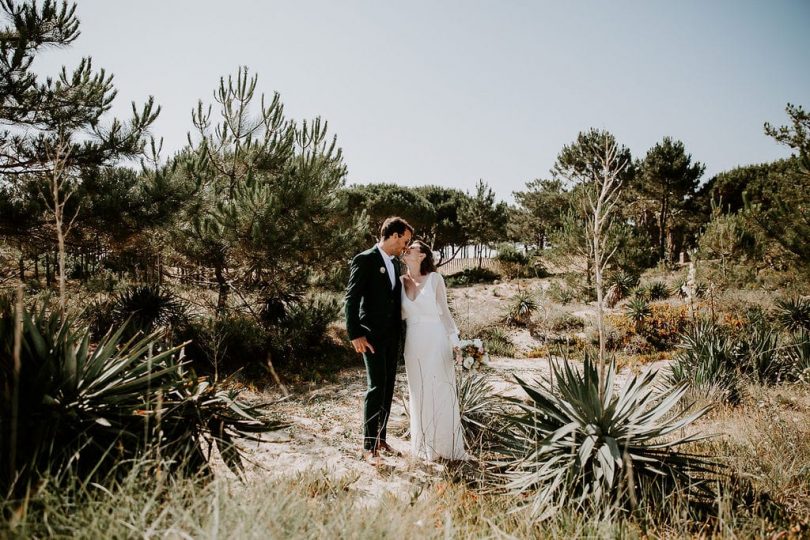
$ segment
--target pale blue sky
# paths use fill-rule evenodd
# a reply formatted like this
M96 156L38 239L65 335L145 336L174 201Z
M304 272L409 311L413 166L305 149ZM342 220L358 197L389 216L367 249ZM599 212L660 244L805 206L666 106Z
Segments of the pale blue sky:
M114 111L125 116L133 100L141 104L150 93L164 109L152 132L165 138L165 148L171 151L181 148L192 125L190 111L200 97L209 102L219 78L245 65L258 74L260 90L280 92L290 118L324 117L344 150L350 183L393 182L405 185L439 184L470 190L481 177L506 201L532 178L547 176L559 149L589 127L608 129L639 158L666 134L682 140L694 158L707 164L707 177L737 165L767 161L789 153L763 134L762 122L785 123L784 107L788 101L810 107L810 1L583 1L579 2L481 1L340 1L80 0L77 7L83 36L69 49L48 52L36 66L47 73L64 64L73 67L81 56L92 55L95 65L113 73L119 93Z

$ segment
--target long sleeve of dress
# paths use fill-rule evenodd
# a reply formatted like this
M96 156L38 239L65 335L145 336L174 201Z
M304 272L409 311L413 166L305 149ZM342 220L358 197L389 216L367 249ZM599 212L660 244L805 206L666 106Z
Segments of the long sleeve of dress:
M441 274L436 271L435 276L436 301L439 311L439 315L451 343L454 347L459 345L459 332L448 306L447 299L447 292L444 280Z

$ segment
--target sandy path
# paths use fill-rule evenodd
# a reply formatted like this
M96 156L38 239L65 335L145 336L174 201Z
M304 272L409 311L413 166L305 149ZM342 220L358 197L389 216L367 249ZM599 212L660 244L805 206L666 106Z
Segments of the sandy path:
M362 406L365 389L365 375L362 367L341 372L338 382L321 386L313 390L296 394L272 408L292 424L289 428L265 435L263 443L246 443L242 445L251 464L247 469L247 476L252 481L281 474L292 474L322 470L332 479L355 480L351 485L372 500L387 492L393 492L405 498L418 491L420 485L433 481L442 472L444 465L428 464L409 457L409 442L407 438L408 418L405 406L407 399L407 384L404 369L398 374L388 438L389 443L402 453L402 457L385 456L381 458L379 466L375 467L361 459L361 444ZM513 379L513 374L530 381L548 376L548 364L546 360L533 359L491 358L491 367L485 373L496 392L503 395L521 396L522 392ZM272 392L257 397L266 399L279 397Z

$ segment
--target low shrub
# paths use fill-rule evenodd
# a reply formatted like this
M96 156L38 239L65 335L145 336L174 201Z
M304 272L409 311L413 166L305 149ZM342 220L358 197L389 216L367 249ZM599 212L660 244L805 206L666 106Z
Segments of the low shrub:
M252 315L235 312L212 319L199 319L193 321L185 327L180 337L190 342L186 348L186 353L194 362L194 367L205 373L212 373L217 377L241 370L247 378L254 379L266 373L266 361L269 348L269 335L264 326L258 323Z
M472 267L445 277L445 281L448 287L466 286L481 283L491 283L501 278L500 274L486 268Z
M494 356L513 357L515 354L515 347L512 341L502 327L498 326L487 326L475 336L483 340L486 349L489 354Z
M347 346L336 343L327 336L329 326L339 318L341 311L341 302L335 297L324 295L315 295L305 297L289 305L281 321L275 326L269 328L270 346L276 366L299 373L317 371L330 363L333 368L341 363L333 361L344 354Z
M565 285L561 285L558 281L553 281L548 288L547 293L550 298L559 304L566 305L574 301L576 295L575 294L574 290Z
M650 307L650 315L642 322L642 333L657 350L665 350L675 346L678 342L682 333L686 331L690 321L687 307L682 305L674 305L666 303L652 303Z
M503 243L498 246L498 251L495 258L500 264L501 269L505 277L512 279L519 277L526 277L529 264L529 257L525 252L518 250L512 243Z
M549 329L555 332L561 332L582 331L585 326L585 322L582 318L567 312L564 312L549 320Z

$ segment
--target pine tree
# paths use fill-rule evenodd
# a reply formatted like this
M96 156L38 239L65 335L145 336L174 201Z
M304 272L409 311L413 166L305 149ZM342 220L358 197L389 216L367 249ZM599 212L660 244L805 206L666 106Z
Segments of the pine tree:
M76 197L83 175L96 168L139 155L142 151L147 130L157 117L159 110L150 97L139 112L134 105L131 121L124 122L114 119L108 123L103 121L116 95L112 77L103 70L94 71L91 58L83 58L71 73L64 66L58 76L41 79L32 69L36 57L48 48L68 46L79 37L79 22L76 16L76 5L68 3L0 0L0 12L8 24L0 29L0 121L7 127L0 132L0 186L4 197L37 195L45 204L46 213L54 228L59 249L60 287L60 303L64 303L66 238L81 206ZM19 206L32 206L23 197L9 200ZM21 235L29 231L32 224L28 222L25 230L6 229L12 234Z
M506 203L502 202L496 203L494 191L483 180L479 180L476 186L475 194L471 196L469 202L465 205L461 214L461 221L467 229L471 243L475 244L480 267L483 262L483 248L497 242L506 237L506 228L508 216L508 208Z
M649 150L640 166L640 173L636 178L636 188L641 195L655 205L657 215L658 243L659 258L668 262L672 259L673 244L671 240L674 219L685 220L686 216L684 212L688 199L694 195L700 179L705 169L704 165L698 162L693 163L691 155L685 152L684 143L665 136L662 141Z
M328 269L344 256L343 250L355 244L363 228L338 226L339 189L343 187L346 169L335 137L327 138L327 124L319 118L298 124L286 118L280 97L276 92L270 100L256 93L257 76L249 74L247 68L241 68L235 77L222 78L215 93L216 109L200 102L192 114L197 137L190 137L190 146L178 159L176 172L193 185L193 194L179 219L174 245L193 264L213 270L218 290L217 310L221 313L227 308L230 292L236 292L243 304L250 307L241 289L260 290L268 301L284 302L304 291L312 271Z

